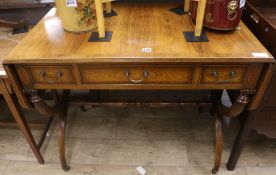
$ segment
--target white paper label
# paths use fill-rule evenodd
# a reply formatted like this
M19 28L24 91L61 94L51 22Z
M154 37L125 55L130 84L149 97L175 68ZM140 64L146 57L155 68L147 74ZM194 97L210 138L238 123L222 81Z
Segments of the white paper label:
M253 56L257 58L267 58L270 56L266 53L252 53Z
M3 76L7 75L6 74L6 72L4 71L0 71L0 75Z
M149 53L153 52L152 51L152 49L150 48L142 48L142 52Z
M240 8L244 7L245 5L246 0L240 0Z
M77 0L66 0L67 7L77 7Z

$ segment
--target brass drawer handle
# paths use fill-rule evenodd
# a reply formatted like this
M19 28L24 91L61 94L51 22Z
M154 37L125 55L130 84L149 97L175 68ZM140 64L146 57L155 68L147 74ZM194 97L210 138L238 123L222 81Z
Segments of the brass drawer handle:
M48 80L48 77L46 72L45 71L41 71L39 75L42 77L43 77L43 79L49 83L53 83L59 80L59 77L60 79L63 75L64 74L60 71L59 70L56 74L56 79L54 80Z
M213 71L212 74L212 76L216 78L218 83L228 83L232 80L231 79L235 78L237 74L236 75L236 71L230 71L229 74L230 79L226 80L219 80L219 73L217 71Z
M251 14L250 16L253 21L256 21L254 22L258 24L259 22L259 17L255 14Z
M133 83L140 83L144 81L144 79L148 77L149 76L149 72L148 71L144 71L142 75L142 78L138 80L135 80L131 78L131 72L127 70L124 72L124 75L129 78L129 82L130 81Z

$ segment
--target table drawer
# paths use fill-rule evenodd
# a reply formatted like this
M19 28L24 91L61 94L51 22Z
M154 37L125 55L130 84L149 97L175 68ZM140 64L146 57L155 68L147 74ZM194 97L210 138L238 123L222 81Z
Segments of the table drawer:
M203 66L202 67L201 84L243 84L244 78L247 70L247 66L243 66L215 65L205 65Z
M35 84L72 84L74 83L73 68L70 66L30 66L29 69L32 76L32 78Z
M143 66L143 65L139 66L131 65L132 66L122 65L96 65L94 66L80 66L80 72L82 80L82 83L87 84L140 84L192 84L193 81L194 67L193 65L174 66L156 65L149 66L147 65Z

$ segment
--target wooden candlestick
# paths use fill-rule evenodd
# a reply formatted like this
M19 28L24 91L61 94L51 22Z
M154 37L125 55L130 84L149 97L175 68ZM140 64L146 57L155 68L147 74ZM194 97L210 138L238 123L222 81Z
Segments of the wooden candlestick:
M184 12L188 13L190 10L190 1L192 0L185 0L184 5Z
M197 37L201 36L202 32L204 18L206 5L207 1L205 0L196 0L199 1L198 6L197 16L196 21L195 32L195 36Z

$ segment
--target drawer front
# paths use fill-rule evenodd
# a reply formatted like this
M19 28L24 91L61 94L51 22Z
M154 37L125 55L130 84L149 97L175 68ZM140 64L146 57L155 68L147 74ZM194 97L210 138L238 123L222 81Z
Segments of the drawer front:
M244 78L247 70L247 66L237 66L211 65L204 65L206 66L202 66L201 84L243 84Z
M30 66L29 69L31 73L33 80L35 84L74 84L73 68L70 66Z
M136 66L130 65L132 66L120 65L117 66L113 65L97 65L93 66L80 66L80 71L81 75L82 83L87 84L146 84L192 84L193 81L194 67L193 65L177 66L151 65L153 66Z

